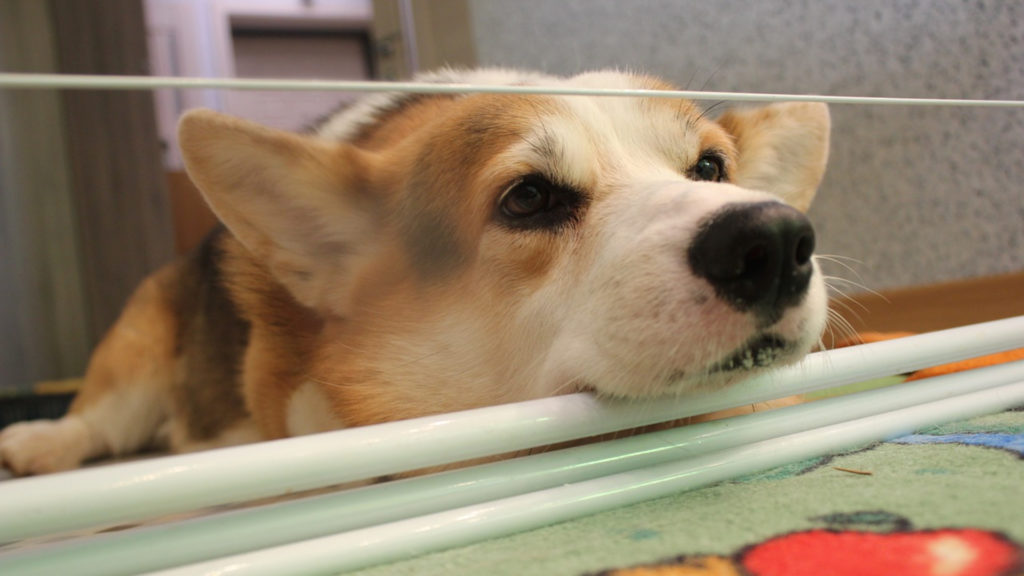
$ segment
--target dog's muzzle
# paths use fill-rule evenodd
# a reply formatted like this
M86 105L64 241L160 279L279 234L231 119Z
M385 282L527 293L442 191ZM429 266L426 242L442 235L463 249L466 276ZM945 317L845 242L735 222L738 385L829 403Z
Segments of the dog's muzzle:
M815 233L809 221L799 210L778 202L731 204L712 214L702 222L688 252L689 264L694 273L712 284L718 297L738 311L754 313L762 325L771 325L778 321L786 309L800 303L805 296L814 269L811 259L815 245Z

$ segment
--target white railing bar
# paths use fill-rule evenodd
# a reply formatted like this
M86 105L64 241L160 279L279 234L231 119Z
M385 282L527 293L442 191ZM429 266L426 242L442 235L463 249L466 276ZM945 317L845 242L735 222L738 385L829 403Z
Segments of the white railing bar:
M163 576L230 573L234 576L276 575L285 573L334 574L386 562L392 562L540 527L623 506L630 505L796 461L841 450L872 441L896 437L922 427L960 418L990 413L1024 404L1024 382L1017 383L728 449L692 458L405 520L158 572Z
M469 84L453 84L421 82L235 78L87 75L27 73L0 73L0 89L68 89L147 90L168 88L285 91L319 91L386 92L441 94L485 93L498 94L618 97L676 98L756 102L799 101L836 104L1024 108L1024 100L953 99L794 94L675 90L581 88L564 85L540 86Z
M1024 316L810 355L801 363L723 390L669 401L600 401L587 394L576 394L224 449L167 457L0 483L0 535L2 542L92 526L129 521L211 506L291 493L575 439L867 380L937 364L1024 346Z
M474 504L678 460L891 411L1024 380L1024 360L779 409L641 435L421 477L153 527L131 530L8 554L0 553L0 573L40 575L74 573L80 576L114 576L166 568L327 535Z

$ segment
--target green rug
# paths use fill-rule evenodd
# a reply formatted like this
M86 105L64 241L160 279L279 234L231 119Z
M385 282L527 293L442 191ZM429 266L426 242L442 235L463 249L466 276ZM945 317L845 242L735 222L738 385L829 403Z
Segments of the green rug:
M656 575L841 576L849 575L954 576L1024 575L1024 410L1020 409L923 430L917 434L829 456L808 460L732 481L507 537L356 572L359 576L502 575Z

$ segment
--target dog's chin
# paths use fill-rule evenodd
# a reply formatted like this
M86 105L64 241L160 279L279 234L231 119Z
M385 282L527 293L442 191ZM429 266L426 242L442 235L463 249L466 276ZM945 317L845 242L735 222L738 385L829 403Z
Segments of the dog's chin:
M650 382L629 391L618 387L613 390L607 390L598 383L580 383L575 390L594 393L601 397L636 399L685 395L696 392L708 392L735 384L777 367L794 363L804 356L806 350L798 343L789 341L773 333L764 333L752 338L742 346L703 366L688 370L677 370L668 375L661 383Z
M726 373L734 372L739 373L746 373L760 369L767 368L782 363L785 359L793 357L793 344L774 334L766 333L754 337L744 345L721 360L712 364L708 371L709 374Z

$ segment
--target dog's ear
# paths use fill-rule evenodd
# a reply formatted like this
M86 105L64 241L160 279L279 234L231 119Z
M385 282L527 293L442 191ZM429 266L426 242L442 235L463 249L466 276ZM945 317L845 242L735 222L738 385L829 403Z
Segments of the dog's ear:
M824 174L829 148L830 118L827 106L819 103L778 103L758 108L729 110L716 121L733 136L738 152L738 161L730 179L740 186L772 193L803 212L808 209Z
M346 315L356 270L375 247L375 199L365 190L365 154L352 146L275 130L207 110L195 110L184 115L179 124L179 139L187 171L217 216L235 236L304 306Z

